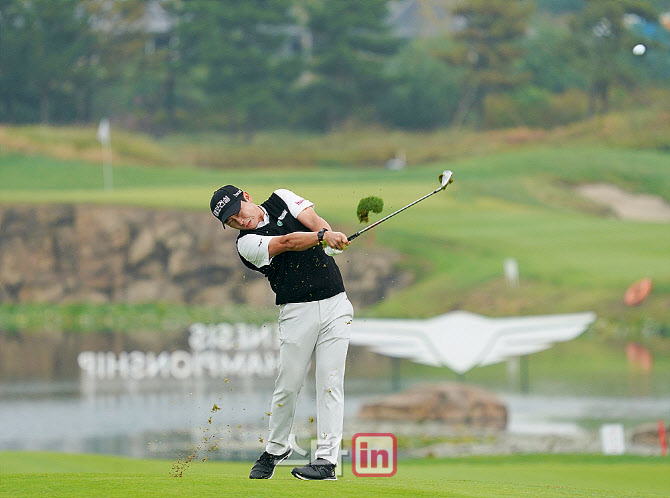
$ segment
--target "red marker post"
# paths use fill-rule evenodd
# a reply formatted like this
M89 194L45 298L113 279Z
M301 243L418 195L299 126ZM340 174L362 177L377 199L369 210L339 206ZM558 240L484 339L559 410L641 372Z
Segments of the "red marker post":
M658 423L658 431L659 439L661 450L661 456L668 456L668 444L664 420L659 418Z

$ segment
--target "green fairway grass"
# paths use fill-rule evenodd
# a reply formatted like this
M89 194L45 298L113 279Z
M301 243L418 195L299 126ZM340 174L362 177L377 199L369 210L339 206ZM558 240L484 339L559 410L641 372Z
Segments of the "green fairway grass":
M670 467L670 460L659 457L609 457L594 455L530 455L417 460L400 460L396 475L388 478L367 478L353 476L349 462L343 463L343 475L335 482L307 482L291 477L289 466L279 466L271 480L252 481L247 478L252 462L217 462L211 461L192 463L182 477L174 477L172 461L156 460L151 461L96 455L74 455L47 453L2 452L0 456L0 493L4 496L135 496L243 496L254 497L393 496L412 497L416 496L491 497L503 496L554 497L616 497L669 496L670 482L667 478Z

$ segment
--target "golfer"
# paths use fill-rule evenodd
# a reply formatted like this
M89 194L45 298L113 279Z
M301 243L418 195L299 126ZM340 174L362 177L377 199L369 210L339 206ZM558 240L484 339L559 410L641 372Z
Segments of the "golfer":
M317 450L311 463L291 470L295 477L308 480L336 480L335 470L343 427L343 388L346 356L348 348L353 308L346 295L340 271L333 258L324 253L322 242L335 249L342 250L349 242L345 234L333 231L328 223L315 212L314 204L286 189L278 189L261 205L254 204L251 196L237 187L228 184L214 192L210 204L211 212L222 224L240 231L236 243L237 251L244 265L263 274L269 281L279 307L280 366L273 393L267 445L250 472L251 479L270 479L277 464L291 455L289 440L297 401L312 354L315 356L317 416Z

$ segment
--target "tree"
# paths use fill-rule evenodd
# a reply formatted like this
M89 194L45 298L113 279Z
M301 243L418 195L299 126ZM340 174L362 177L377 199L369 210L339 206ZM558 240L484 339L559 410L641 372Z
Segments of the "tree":
M312 37L312 44L306 80L301 93L312 114L312 124L328 129L334 128L357 113L361 115L370 112L383 85L383 70L386 60L397 51L399 43L392 35L386 22L387 0L307 0L303 2L307 18L307 25Z
M431 55L430 46L434 46L437 41L431 39L429 43L415 42L401 49L398 54L391 59L385 73L387 81L387 89L383 93L378 106L381 118L386 122L402 128L427 129L448 125L458 104L461 89L462 71L457 67L449 67Z
M27 66L24 62L30 58L30 54L35 50L25 20L24 6L20 3L13 0L0 0L0 121L16 122L21 121L37 120L37 116L31 111L35 104L35 100L28 90L30 78Z
M578 11L582 9L586 0L537 0L537 7L538 11L542 11L549 12L555 15Z
M526 35L529 21L535 4L528 0L509 0L504 2L495 0L465 0L456 5L452 12L454 16L462 21L463 28L455 32L453 37L457 44L455 49L437 55L449 63L459 65L465 69L464 92L454 120L455 126L460 126L473 110L475 114L475 123L480 124L483 117L483 105L487 94L515 86L527 79L528 75L522 74L515 70L517 64L523 55L520 42Z
M43 124L55 119L71 119L76 113L75 97L76 89L82 80L87 78L86 66L92 55L93 37L88 25L88 18L80 0L36 0L28 1L22 0L4 1L0 4L0 43L2 47L0 61L0 82L8 118L32 121L39 119ZM37 101L39 112L35 113ZM17 114L22 107L24 112Z
M130 38L142 39L141 27L132 25L144 14L145 2L138 0L118 0L101 2L97 0L0 0L0 118L12 122L71 122L75 120L86 122L92 120L95 95L103 85L127 75L129 55L138 53L144 46L141 41L134 44L128 42Z
M625 14L634 14L648 20L656 17L657 13L650 2L642 0L589 0L583 11L573 17L572 26L576 36L575 41L577 51L581 58L582 68L588 79L589 97L589 115L603 113L609 111L609 91L614 84L630 85L634 80L634 68L630 60L630 50L634 43L632 32L625 25Z
M143 0L117 0L107 1L87 0L85 4L90 27L95 34L95 56L92 64L95 78L89 93L97 105L96 114L124 118L128 115L150 115L158 105L154 103L159 92L164 71L157 69L162 59L162 53L148 53L147 48L155 34L150 31L147 19L147 11L149 3ZM99 96L94 100L92 94Z
M282 95L299 75L298 59L290 50L288 43L294 23L291 13L291 2L287 0L229 0L223 3L205 0L176 1L174 10L178 21L177 31L179 39L179 70L182 86L186 83L200 89L202 97L199 112L217 112L223 115L227 126L232 129L245 132L248 136L259 128L281 119Z
M539 88L548 90L553 93L561 93L574 88L586 89L586 78L578 63L578 58L573 45L574 34L565 23L557 23L554 16L534 20L532 33L523 41L522 45L525 55L521 63L521 70L530 73L530 83Z

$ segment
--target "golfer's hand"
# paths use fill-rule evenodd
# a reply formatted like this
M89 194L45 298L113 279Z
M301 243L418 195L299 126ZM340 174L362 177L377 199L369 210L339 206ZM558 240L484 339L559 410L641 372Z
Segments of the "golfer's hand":
M344 250L349 243L347 237L344 233L340 232L326 231L324 235L323 240L327 243L328 247L340 251Z

